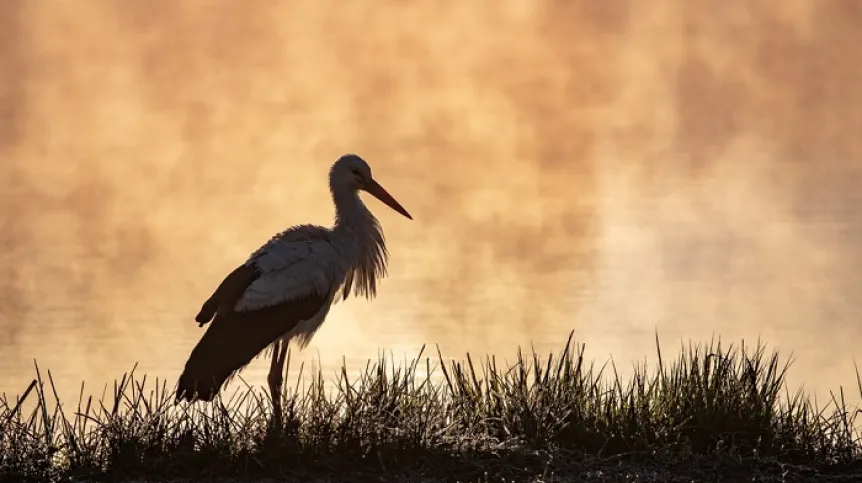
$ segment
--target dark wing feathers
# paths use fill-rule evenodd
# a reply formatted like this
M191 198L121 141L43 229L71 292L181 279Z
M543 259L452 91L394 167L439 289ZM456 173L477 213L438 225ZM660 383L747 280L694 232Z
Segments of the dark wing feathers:
M224 312L231 311L248 286L261 276L261 272L259 271L254 263L247 263L239 266L228 275L216 289L209 299L205 301L195 319L201 327L212 319L216 314L216 312Z
M195 319L202 326L213 320L201 339L193 350L179 379L176 398L191 401L198 400L211 401L230 378L245 366L269 345L292 329L301 321L311 318L321 310L326 302L326 297L314 293L276 305L255 310L236 312L234 307L250 285L262 275L255 261L271 244L279 242L329 241L329 234L325 229L308 225L300 225L277 235L254 254L248 262L238 267L227 276L201 308Z
M301 298L288 301L272 306L250 311L237 312L232 310L223 312L219 310L202 338L192 352L179 379L176 399L211 401L230 377L243 368L263 350L294 327L298 322L312 317L324 306L326 298L315 294L311 294Z

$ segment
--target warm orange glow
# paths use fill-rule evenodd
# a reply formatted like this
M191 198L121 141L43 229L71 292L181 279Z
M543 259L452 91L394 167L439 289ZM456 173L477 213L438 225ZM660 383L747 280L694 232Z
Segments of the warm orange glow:
M760 336L796 358L792 381L819 388L851 383L862 318L860 291L862 222L862 5L849 0L730 2L717 9L713 2L478 1L468 2L201 2L147 1L0 2L0 167L3 203L0 262L0 391L19 392L29 383L34 357L73 391L83 377L98 385L140 362L139 370L174 380L201 331L192 317L224 275L275 232L293 223L332 221L325 172L338 155L353 151L371 162L375 176L416 218L411 223L368 196L366 201L383 223L391 253L390 275L373 304L352 299L336 308L303 358L338 364L344 355L355 368L381 350L412 351L423 343L439 343L449 355L494 351L508 356L532 339L542 351L561 346L570 328L600 361L612 354L622 365L651 353L655 327L671 353L679 341L719 335L728 340ZM253 380L267 368L258 361L244 374Z

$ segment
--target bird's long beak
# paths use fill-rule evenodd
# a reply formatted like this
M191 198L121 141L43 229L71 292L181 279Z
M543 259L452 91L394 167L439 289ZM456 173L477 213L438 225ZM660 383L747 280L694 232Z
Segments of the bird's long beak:
M366 192L372 195L397 212L409 219L412 220L412 216L378 183L374 180L369 180L364 188Z

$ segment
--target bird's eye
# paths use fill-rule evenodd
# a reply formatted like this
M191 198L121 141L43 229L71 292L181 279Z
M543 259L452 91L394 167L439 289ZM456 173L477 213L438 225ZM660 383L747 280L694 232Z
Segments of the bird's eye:
M350 168L353 173L354 174L361 179L364 179L364 176L360 173L358 169L354 168Z

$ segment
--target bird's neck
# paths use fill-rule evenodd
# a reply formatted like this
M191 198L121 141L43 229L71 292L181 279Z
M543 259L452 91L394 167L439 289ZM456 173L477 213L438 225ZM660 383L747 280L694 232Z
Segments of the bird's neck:
M361 200L357 191L352 189L332 190L333 199L336 209L334 231L343 233L347 236L338 238L349 245L345 247L353 251L374 250L382 243L382 231L377 220ZM361 257L361 253L354 254Z
M332 190L333 198L336 209L336 217L333 231L337 236L332 237L337 249L350 265L345 276L344 296L352 289L357 296L373 297L376 292L377 280L385 275L388 255L382 229L377 220L364 204L355 190Z

